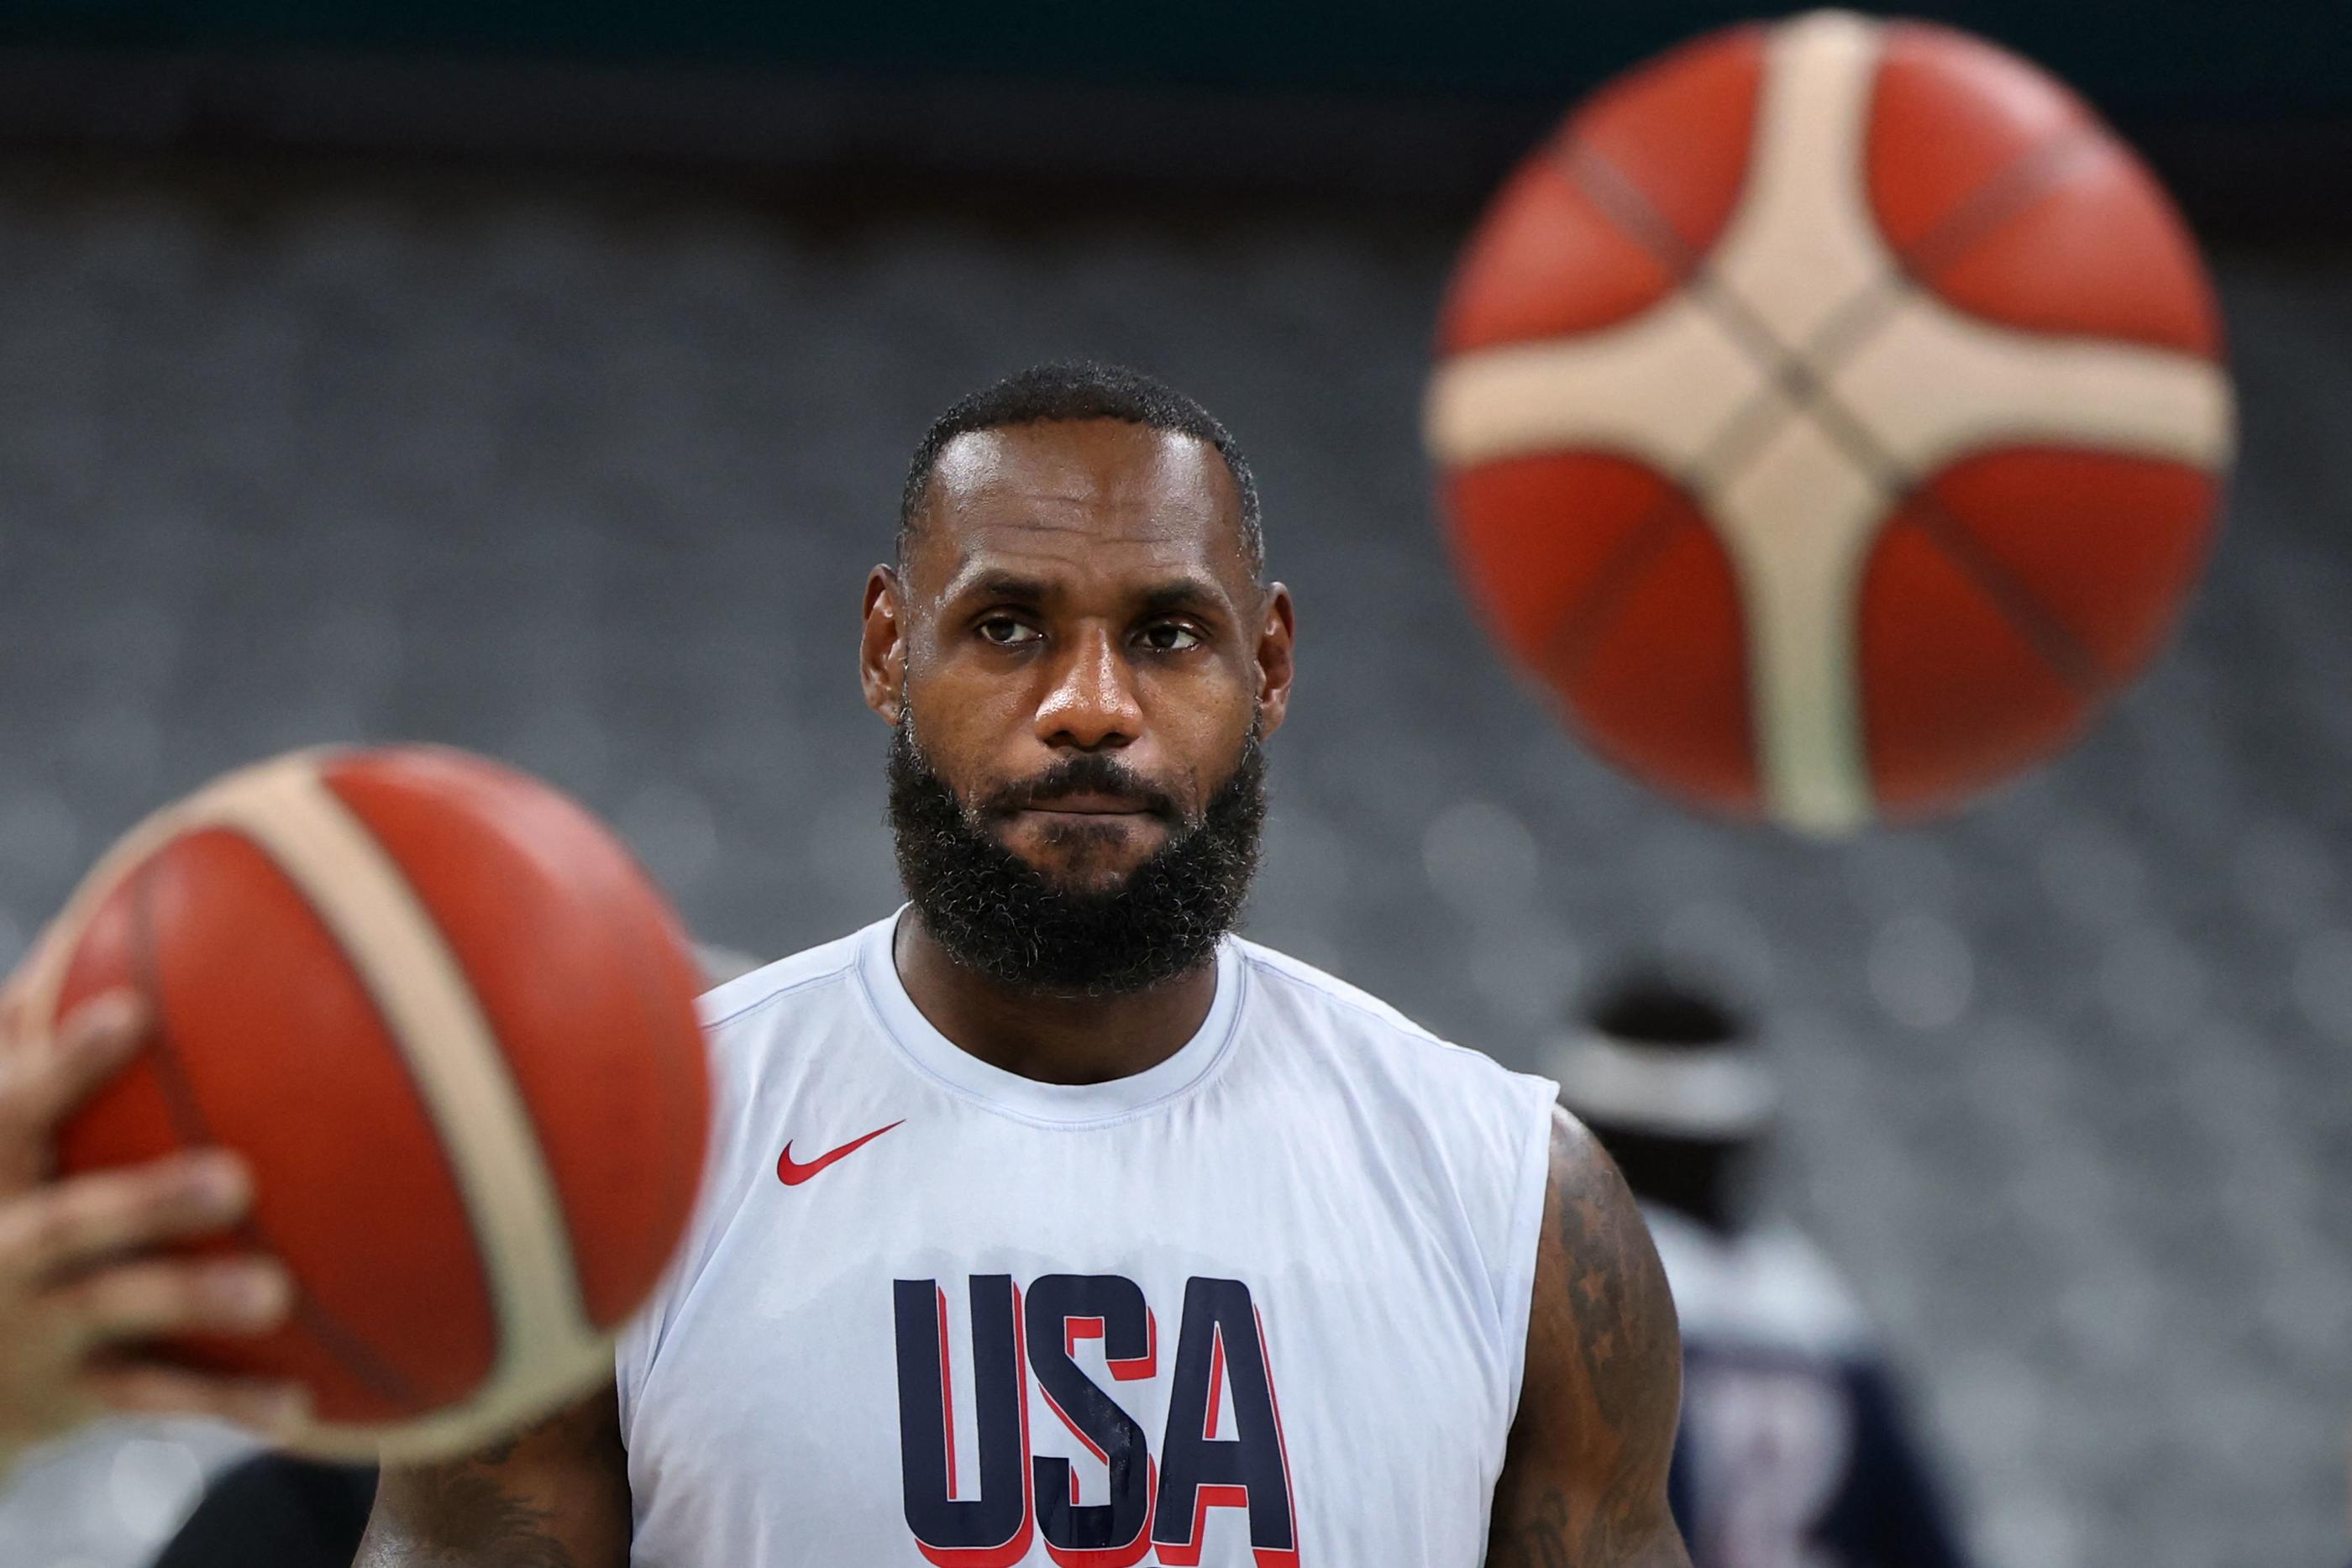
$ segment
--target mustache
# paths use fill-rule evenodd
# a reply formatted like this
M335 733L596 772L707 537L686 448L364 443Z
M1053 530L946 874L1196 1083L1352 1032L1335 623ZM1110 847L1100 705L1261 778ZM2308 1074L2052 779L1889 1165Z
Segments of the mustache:
M1211 960L1217 939L1237 923L1256 863L1265 805L1265 761L1255 725L1234 770L1156 851L1113 888L1066 888L1008 849L984 814L930 768L907 723L893 737L887 759L888 816L902 884L924 922L959 964L1025 995L1104 997L1138 994ZM996 809L1056 794L1096 790L1173 810L1173 804L1108 753L1069 758L988 797Z
M1046 768L1034 779L999 789L977 804L977 813L984 820L1002 820L1024 810L1045 808L1055 801L1081 794L1108 794L1131 800L1146 813L1171 824L1187 820L1174 799L1108 754L1090 754L1069 758Z

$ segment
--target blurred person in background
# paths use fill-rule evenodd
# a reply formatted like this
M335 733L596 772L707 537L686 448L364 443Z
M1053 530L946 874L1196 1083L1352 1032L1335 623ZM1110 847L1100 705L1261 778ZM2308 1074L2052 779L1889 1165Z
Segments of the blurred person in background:
M1743 1014L1704 987L1654 970L1629 973L1597 995L1551 1062L1565 1103L1612 1153L1640 1202L1665 1268L1682 1327L1685 1389L1669 1492L1696 1568L1957 1568L1964 1561L1944 1507L1900 1410L1893 1378L1853 1295L1817 1246L1790 1225L1759 1219L1752 1203L1756 1168L1776 1118L1778 1087Z

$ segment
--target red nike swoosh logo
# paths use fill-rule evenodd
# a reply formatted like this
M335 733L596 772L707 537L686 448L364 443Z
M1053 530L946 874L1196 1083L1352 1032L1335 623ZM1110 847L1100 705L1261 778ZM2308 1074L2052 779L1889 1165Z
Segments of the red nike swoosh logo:
M791 1142L787 1142L778 1162L777 1172L782 1182L788 1186L800 1185L836 1162L903 1123L895 1122L841 1145L807 1163L795 1162L791 1155Z

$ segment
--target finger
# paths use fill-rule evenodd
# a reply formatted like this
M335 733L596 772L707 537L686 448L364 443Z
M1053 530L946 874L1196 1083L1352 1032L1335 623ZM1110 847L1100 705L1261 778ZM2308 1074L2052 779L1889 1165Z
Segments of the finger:
M15 1048L24 1027L25 1017L29 1008L29 975L30 964L29 960L0 982L0 1055Z
M92 1367L83 1375L82 1385L92 1399L117 1413L147 1416L183 1415L214 1416L271 1437L289 1437L309 1416L310 1400L299 1385L207 1375L146 1362L126 1362Z
M33 977L47 947L55 936L55 926L44 928L29 946L16 966L0 984L0 1049L9 1045L23 1021L29 1001Z
M147 1012L134 992L111 991L76 1009L65 1020L45 1050L38 1042L21 1042L0 1078L0 1122L15 1135L45 1134L59 1118L121 1069L145 1042Z
M253 1184L243 1160L229 1151L214 1149L174 1155L145 1165L71 1176L0 1203L0 1277L37 1281L131 1249L215 1232L236 1221L250 1203Z
M252 1257L221 1260L147 1260L116 1266L46 1292L39 1304L57 1313L79 1350L113 1342L193 1333L247 1335L268 1332L283 1322L291 1306L292 1290L284 1269L267 1258Z

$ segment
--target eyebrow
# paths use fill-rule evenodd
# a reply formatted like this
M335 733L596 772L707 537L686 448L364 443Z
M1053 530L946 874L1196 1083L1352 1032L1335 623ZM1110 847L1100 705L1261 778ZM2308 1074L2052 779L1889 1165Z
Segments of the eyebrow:
M954 601L986 601L1042 605L1060 596L1057 588L1045 580L999 569L983 571L963 582L950 584L947 598ZM1186 611L1222 612L1229 610L1228 597L1214 581L1189 575L1163 580L1142 591L1139 609L1144 613Z
M1151 587L1142 597L1142 608L1147 612L1185 610L1223 611L1228 608L1228 596L1213 584L1196 578L1185 577L1168 580Z
M1033 603L1042 602L1054 596L1052 587L1044 580L1001 570L991 570L962 582L950 582L946 598L958 601L978 598Z

